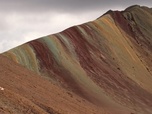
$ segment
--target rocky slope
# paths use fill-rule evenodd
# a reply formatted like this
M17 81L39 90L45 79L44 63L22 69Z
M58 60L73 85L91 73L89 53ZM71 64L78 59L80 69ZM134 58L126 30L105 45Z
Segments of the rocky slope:
M51 83L46 79L42 77L17 64L12 61L1 55L0 58L0 88L4 88L0 90L0 114L61 114L65 114L69 113L73 114L78 113L76 114L91 113L97 113L102 110L104 112L104 108L99 110L99 108L94 105L90 103L86 100L69 91L66 90L58 87Z
M11 91L16 92L11 95L19 94L21 98L25 97L27 102L23 105L27 106L35 105L39 107L31 109L37 111L43 111L47 113L50 113L47 107L49 107L59 113L87 113L84 109L91 109L95 112L88 111L92 113L104 114L108 113L115 114L151 114L152 110L152 61L152 9L150 8L138 6L132 6L123 11L109 11L98 19L81 25L72 27L59 33L43 37L29 42L6 52L1 55L8 57L7 61L14 61L13 66L15 62L25 67L25 68L20 67L30 73L22 76L22 70L15 69L11 71L16 74L16 73L20 72L17 83L14 77L12 77L12 83L8 76L0 76L1 81L0 85L8 88L12 88ZM77 102L79 107L75 104L76 100L71 102L71 98L65 95L66 99L64 102L61 102L64 95L57 97L56 96L54 87L66 92L67 91L73 94L75 99L78 97L81 101L86 100L82 104ZM36 74L30 78L30 74L33 70ZM73 107L70 108L65 112L68 104ZM50 105L54 101L57 105ZM49 93L51 87L53 91ZM4 64L2 60L1 62L2 66ZM22 81L28 83L26 84L22 83ZM33 89L29 90L32 85ZM53 93L55 96L50 97ZM32 70L30 72L26 69ZM15 101L10 100L11 103ZM10 94L9 90L7 94ZM5 96L4 92L2 95ZM36 96L32 98L35 94ZM13 67L9 69L15 68ZM81 107L85 106L85 108Z

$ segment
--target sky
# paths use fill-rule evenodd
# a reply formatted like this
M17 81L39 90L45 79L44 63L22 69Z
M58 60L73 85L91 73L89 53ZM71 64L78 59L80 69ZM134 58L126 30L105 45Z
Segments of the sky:
M136 4L144 6L152 7L152 0L0 0L0 53L4 52L8 50L24 43L40 37L56 33L64 30L72 26L81 24L90 21L92 21L99 17L109 10L123 10L128 7Z

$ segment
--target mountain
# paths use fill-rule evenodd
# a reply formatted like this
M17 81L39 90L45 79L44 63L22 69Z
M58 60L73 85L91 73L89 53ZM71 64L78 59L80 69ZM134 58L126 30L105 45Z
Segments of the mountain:
M26 43L1 54L0 58L0 68L5 72L1 72L0 77L0 85L5 89L0 91L1 101L3 101L0 106L0 111L12 111L22 113L27 113L21 110L31 111L29 113L55 113L86 114L84 113L90 114L94 113L99 114L152 114L152 62L152 9L144 6L135 5L127 8L123 11L112 11L110 10L102 16L95 20L87 23L69 28L59 33L43 37Z

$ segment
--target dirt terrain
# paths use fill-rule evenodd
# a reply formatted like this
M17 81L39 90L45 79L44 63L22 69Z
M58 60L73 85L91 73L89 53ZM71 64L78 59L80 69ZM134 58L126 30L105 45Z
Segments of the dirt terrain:
M0 90L0 113L5 114L57 114L86 114L84 113L91 114L101 114L101 112L104 114L111 114L111 112L124 112L124 110L112 108L113 107L102 107L95 105L67 90L60 88L51 83L47 80L38 75L15 63L11 61L5 57L1 55L0 58L0 87L4 89L5 90Z
M39 114L47 113L52 114L127 114L152 114L152 58L152 9L144 6L135 5L128 8L123 11L109 11L99 18L93 21L80 25L69 28L59 33L43 37L26 43L10 50L0 55L0 109L1 113L26 114L30 113Z

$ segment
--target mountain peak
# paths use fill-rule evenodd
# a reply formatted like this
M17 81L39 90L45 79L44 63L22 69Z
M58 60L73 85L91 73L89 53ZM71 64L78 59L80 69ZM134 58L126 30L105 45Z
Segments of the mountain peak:
M129 7L124 10L128 10L137 8L141 8L143 6L137 5L133 5Z
M152 12L152 9L146 6L134 5L129 7L124 10L125 12L130 11L140 10L138 9L143 10L144 10L148 12Z
M96 19L98 19L104 16L105 15L110 14L111 16L112 13L119 12L125 12L132 11L138 9L147 9L147 10L151 9L145 6L135 5L133 5L129 7L124 10L121 11L117 10L110 10L112 9L109 10L101 16L98 18Z

